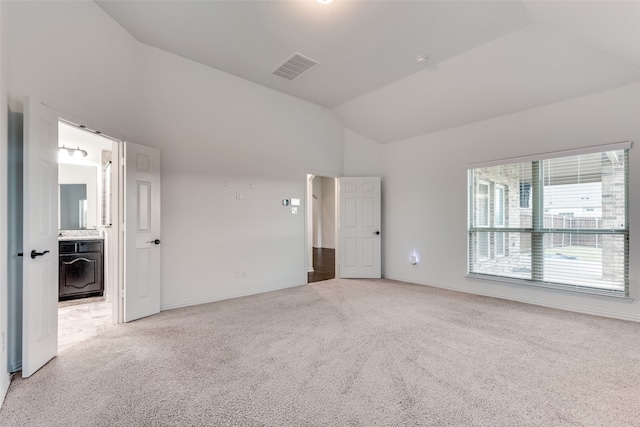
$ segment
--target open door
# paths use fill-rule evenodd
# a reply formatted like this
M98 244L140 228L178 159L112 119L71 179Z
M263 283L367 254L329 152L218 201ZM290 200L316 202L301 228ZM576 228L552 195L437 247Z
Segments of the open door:
M58 114L53 110L32 99L25 98L24 107L24 202L23 225L24 229L23 244L23 335L22 374L23 378L28 378L57 354L58 338L57 308L58 302L58 162Z
M125 200L125 252L124 301L124 321L127 322L158 313L160 309L160 169L160 151L154 148L132 143L126 141L124 151L125 176L124 180Z
M381 278L381 190L379 177L345 177L339 179L339 190L340 196L338 233L340 262L339 269L339 278Z

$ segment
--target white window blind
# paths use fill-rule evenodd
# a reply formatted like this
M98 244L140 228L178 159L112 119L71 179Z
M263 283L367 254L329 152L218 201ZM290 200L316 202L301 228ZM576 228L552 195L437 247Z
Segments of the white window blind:
M629 239L627 209L628 189L628 145L617 144L607 150L560 156L555 153L547 158L540 156L513 163L497 164L493 162L469 169L468 256L468 270L471 275L492 276L522 280L528 283L586 292L604 293L619 296L628 296Z

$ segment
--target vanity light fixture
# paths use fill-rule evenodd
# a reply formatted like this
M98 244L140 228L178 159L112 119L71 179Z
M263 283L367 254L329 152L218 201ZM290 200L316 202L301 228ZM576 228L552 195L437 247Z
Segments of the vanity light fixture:
M59 146L60 154L76 158L83 158L87 156L88 155L87 151L84 150L79 148L79 147L75 149L73 148L68 148L63 145L64 146L60 147Z

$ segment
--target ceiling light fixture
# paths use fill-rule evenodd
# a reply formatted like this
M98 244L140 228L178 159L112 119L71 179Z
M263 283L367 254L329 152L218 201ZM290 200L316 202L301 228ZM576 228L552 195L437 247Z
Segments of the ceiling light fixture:
M422 64L427 61L428 57L429 59L428 55L422 54L424 55L418 55L416 58L417 63Z
M68 148L63 145L64 146L60 147L59 146L60 154L76 158L83 158L87 156L88 155L87 151L80 149L79 147L75 149L73 148Z
M328 4L333 2L333 0L316 0L318 3L323 4Z

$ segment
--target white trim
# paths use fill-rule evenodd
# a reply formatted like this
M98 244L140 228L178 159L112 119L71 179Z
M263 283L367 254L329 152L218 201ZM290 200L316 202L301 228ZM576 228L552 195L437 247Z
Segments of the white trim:
M11 380L12 375L7 372L2 371L2 381L0 384L0 409L1 409L8 390Z
M160 310L162 311L185 307L203 304L241 297L260 294L279 290L303 286L307 286L305 278L305 283L301 284L297 283L295 284L279 285L273 286L256 291L234 292L223 294L224 295L208 298L195 299L161 305Z
M564 293L575 294L609 300L621 301L626 303L630 303L634 302L634 298L626 296L622 293L616 294L610 293L605 289L600 290L594 287L591 291L588 286L583 286L575 290L576 285L568 284L564 285L560 283L556 284L546 282L521 279L504 276L496 276L488 274L476 273L470 272L465 277L471 280L479 280L493 282L498 284L516 287L526 286L541 289Z
M412 279L404 278L397 276L385 276L386 279L393 280L419 285L428 286L460 292L473 295L485 296L540 306L567 311L616 319L631 321L640 322L640 313L632 314L621 313L613 311L587 308L580 306L565 304L559 304L528 298L515 297L511 295L507 295L500 292L472 291L463 288L435 283L417 282ZM625 305L631 302L627 299L615 298L608 298L609 301L613 302L617 301ZM571 294L583 296L593 296L589 294L577 294L573 293ZM550 289L543 289L546 291L554 291Z
M544 153L537 154L519 157L508 158L467 164L467 168L470 169L481 168L509 164L530 162L555 158L589 154L600 152L628 149L632 148L633 142L631 141L624 141L621 142L575 149Z

